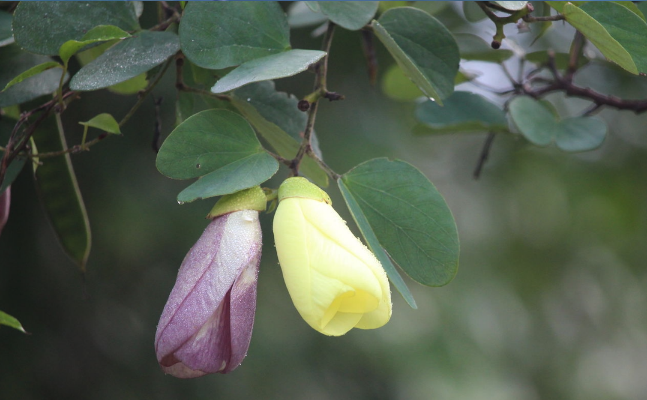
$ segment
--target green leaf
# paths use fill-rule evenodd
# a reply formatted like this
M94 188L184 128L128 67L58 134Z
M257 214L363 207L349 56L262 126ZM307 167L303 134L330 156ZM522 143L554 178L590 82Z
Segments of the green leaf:
M457 73L460 59L458 47L451 33L437 20L423 11L414 8L405 7L388 10L377 21L372 21L375 33L392 55L403 70L423 92L428 97L433 98L442 106L442 100L448 97L454 91L454 79Z
M421 10L431 15L435 15L439 13L449 6L448 5L452 2L447 1L414 1L410 6Z
M538 52L529 53L524 56L525 59L533 63L538 64L546 64L549 59L547 51L536 51ZM570 55L566 53L555 53L554 58L555 66L559 69L567 69L570 59ZM585 57L578 57L578 68L588 63L590 61Z
M273 2L189 2L185 8L179 30L182 51L190 61L201 67L212 69L220 69L238 65L251 60L282 52L290 48L289 37L289 29L286 17L278 3Z
M558 12L563 14L563 8L566 3L569 3L569 1L546 1L547 4ZM571 4L578 7L583 4L587 3L587 1L570 1Z
M642 19L645 20L644 14L639 7L645 4L642 0L638 5L631 1L609 1L615 3L622 6L626 8L637 15ZM563 13L563 8L566 3L570 3L567 1L546 1L549 5L556 10L561 13ZM584 4L590 1L571 1L570 4L579 7Z
M380 262L391 282L401 294L405 300L412 308L417 309L417 305L408 287L384 250L380 244L375 234L361 208L344 183L343 179L338 179L338 186L355 222L359 228L369 247L376 257Z
M418 104L416 110L416 116L419 121L424 124L424 128L416 128L415 132L419 134L438 133L472 132L496 132L507 131L508 124L504 113L501 108L479 95L468 92L457 91L445 101L445 105L441 107L434 102L429 100Z
M311 65L315 63L325 56L326 52L315 50L290 50L285 52L256 59L244 63L216 82L215 86L210 90L214 93L221 93L230 91L250 83L277 79L292 76L304 71Z
M277 161L271 156L263 151L238 160L222 167L202 177L178 194L178 201L182 203L202 199L229 194L258 185L268 180L277 172L279 165Z
M541 102L526 96L518 96L509 103L509 112L513 121L521 133L532 143L539 146L546 146L554 141L559 148L565 151L573 152L593 150L601 145L606 136L607 126L604 121L596 117L576 117L559 120L557 115Z
M528 1L495 1L493 2L507 10L513 11L517 11L522 9L527 6Z
M79 124L90 127L93 127L104 131L108 133L117 134L121 134L119 125L112 115L107 113L102 113L85 122L79 122Z
M460 34L453 34L459 48L461 58L467 60L474 60L490 62L501 63L513 56L513 52L510 50L495 50L485 41L479 37L471 34Z
M4 11L0 10L0 47L8 45L14 42L12 30L12 14L8 13Z
M16 41L23 49L33 53L49 55L58 55L60 47L69 40L81 40L86 33L98 25L114 25L126 31L132 31L140 29L132 2L113 2L107 1L85 2L72 2L64 1L42 2L23 2L19 4L14 13L13 30Z
M38 166L34 174L39 195L44 208L58 239L66 254L76 262L82 272L85 272L86 264L91 245L91 236L88 217L72 165L70 155L66 154L63 156L41 159L42 165ZM34 139L40 153L53 152L66 150L67 147L62 129L57 129L51 119L41 125L34 135ZM59 127L63 126L59 122Z
M301 135L305 127L306 114L296 108L297 99L284 93L275 91L274 82L260 82L240 88L233 92L231 102L242 115L246 117L266 142L283 158L290 159L295 158L302 139ZM320 187L328 187L328 178L326 174L313 159L307 156L302 161L300 171ZM318 150L318 145L315 134L312 139L313 150L321 156Z
M473 23L480 21L488 17L484 12L478 5L475 1L462 1L463 8L463 12L466 20Z
M15 318L8 314L4 312L0 311L0 325L5 325L11 327L20 331L24 333L27 333L19 321Z
M0 107L6 107L11 105L23 103L48 94L54 93L58 87L62 72L62 69L50 69L19 83L0 93ZM25 71L35 66L49 62L53 62L51 58L44 56L31 54L20 50L16 44L0 48L0 87L4 87L14 78Z
M443 198L434 186L419 170L407 163L399 160L390 161L384 157L362 163L342 176L343 184L359 206L380 244L397 264L415 281L428 286L442 286L450 282L458 271L459 244L457 231L454 219Z
M44 63L37 65L31 68L17 76L9 82L7 84L2 91L3 92L16 84L50 69L54 68L58 68L63 67L58 63L53 61L49 61Z
M404 101L412 101L424 95L420 89L406 76L400 67L396 64L389 67L382 77L381 85L383 93L393 100Z
M589 2L578 8L570 4L564 4L563 11L566 20L583 34L610 60L616 63L624 69L634 74L642 74L647 73L647 30L647 23L637 15L625 7L611 2Z
M167 138L161 147L157 157L156 163L158 170L169 178L178 179L189 179L202 176L245 158L264 151L248 122L242 117L230 111L224 110L206 110L190 117L177 127Z
M359 30L371 21L377 11L379 3L378 1L319 1L318 4L320 12L328 17L331 21L340 26L349 30Z
M26 162L27 158L23 157L16 157L7 168L5 175L2 182L0 186L0 193L4 192L8 186L10 186L17 177L22 170ZM3 157L0 157L0 161L1 161ZM4 157L4 152L1 153Z
M288 18L288 23L291 28L299 28L319 25L328 20L327 17L319 12L314 12L307 6L305 1L294 1L288 8L287 14Z
M66 65L70 58L80 50L87 45L103 41L118 39L123 39L131 36L130 34L115 26L111 25L100 25L93 28L82 37L80 41L75 40L71 40L64 43L59 50L59 55Z
M74 90L96 90L129 80L149 70L162 63L179 50L178 36L171 32L155 32L143 31L117 44L85 66L73 77L70 83L70 88Z

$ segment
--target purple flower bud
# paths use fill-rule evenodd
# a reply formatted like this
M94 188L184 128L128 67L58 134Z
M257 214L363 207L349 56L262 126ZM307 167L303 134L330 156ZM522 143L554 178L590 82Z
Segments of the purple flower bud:
M1 233L8 219L9 214L11 195L10 196L11 188L9 185L4 192L0 193L0 233Z
M178 378L194 378L210 373L227 373L235 369L245 357L250 343L255 311L258 268L260 262L262 242L258 210L244 210L221 215L212 221L182 262L175 285L164 308L157 330L155 339L157 359L164 371Z

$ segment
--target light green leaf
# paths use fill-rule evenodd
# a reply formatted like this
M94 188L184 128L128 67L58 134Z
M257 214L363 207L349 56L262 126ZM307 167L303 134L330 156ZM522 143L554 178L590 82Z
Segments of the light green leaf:
M72 165L69 152L63 156L41 159L42 165L38 166L34 174L39 196L49 219L58 239L66 254L76 262L82 272L85 271L91 245L91 233L87 213ZM64 134L60 128L57 132L57 127L51 118L37 129L34 138L40 153L63 151L67 149ZM62 128L62 124L57 125Z
M49 61L44 63L37 65L31 68L17 76L9 82L6 85L2 91L3 92L16 84L50 69L55 68L59 68L63 67L58 63L53 61Z
M429 100L418 104L416 110L416 116L419 121L424 124L424 128L417 127L414 131L418 134L468 132L496 132L507 131L507 121L504 113L501 108L479 95L468 92L457 91L445 101L445 105L441 107L434 102Z
M428 286L442 286L450 282L456 274L458 266L459 248L458 234L453 217L443 198L434 186L419 170L407 163L399 160L389 161L386 157L367 161L354 168L342 176L343 184L358 205L380 243L394 261L415 281Z
M406 76L400 67L396 64L389 67L382 77L381 85L383 93L394 100L403 101L412 101L424 95L420 89Z
M62 72L62 69L50 69L21 82L0 93L0 107L6 107L11 105L23 103L34 99L43 95L54 93L58 87ZM17 45L12 45L0 48L0 87L4 87L14 78L25 71L33 67L41 64L53 62L51 58L44 56L32 54L20 50Z
M539 146L546 146L553 142L564 151L573 152L593 150L601 145L606 136L607 126L604 121L596 117L577 117L558 120L558 116L540 101L524 96L520 96L512 100L509 105L510 116L521 133L532 143Z
M49 55L58 55L60 47L69 40L81 40L86 33L98 25L114 25L126 31L139 30L139 25L133 4L127 1L117 2L104 1L88 2L57 1L47 2L42 1L34 2L27 1L19 4L14 13L13 30L16 41L23 49L33 53Z
M637 15L642 19L645 20L644 13L640 10L640 6L646 3L640 1L638 5L631 1L610 1L626 8L631 11ZM563 8L566 3L570 3L568 1L546 1L549 5L556 10L561 13L563 13ZM571 4L578 7L589 2L587 1L570 1Z
M569 4L563 5L563 12L568 22L581 32L609 59L633 74L647 73L647 30L647 23L637 15L625 7L611 2L588 2L579 7Z
M59 55L66 65L71 57L84 47L90 44L105 41L117 39L123 39L131 36L130 34L115 26L111 25L100 25L93 28L82 37L80 41L75 40L71 40L64 43L59 50Z
M460 58L457 44L449 31L437 20L423 11L414 8L404 7L389 10L382 15L378 21L373 21L373 25L376 36L380 39L403 70L423 92L428 97L433 98L442 106L442 100L450 95L454 89L454 79L456 75Z
M369 247L376 257L380 262L391 282L401 294L405 300L412 308L417 309L417 305L408 287L384 250L380 244L375 234L361 208L344 183L343 179L338 179L338 185L343 197L354 219Z
M215 86L210 90L214 93L221 93L230 91L250 83L276 79L292 76L304 71L311 65L315 63L325 56L326 52L315 50L290 50L285 52L256 59L244 63L216 82Z
M124 40L114 46L85 66L73 77L70 83L70 88L74 90L96 90L129 80L149 70L162 63L179 50L178 36L171 32L155 32L143 31L129 38Z
M359 30L371 21L377 11L379 3L378 1L319 1L318 4L320 12L328 17L331 21L340 26L349 30Z
M290 48L289 37L289 29L285 14L277 2L253 2L189 2L185 8L179 30L180 41L182 50L189 60L201 67L212 69L220 69L238 65L251 60L282 52Z
M0 325L3 325L11 327L20 331L24 333L27 333L19 321L15 318L8 314L4 312L0 311Z
M112 115L107 113L103 113L94 117L86 122L79 122L79 124L90 127L93 127L104 131L108 133L117 134L121 134L119 125Z
M182 191L178 196L177 200L182 203L202 199L234 193L241 190L256 186L268 180L277 172L279 165L277 161L271 156L265 152L259 152L238 160L234 162L203 176L194 183Z
M287 11L288 23L291 28L299 28L319 25L328 20L327 17L319 12L312 11L310 7L307 6L305 1L295 1L289 6Z
M566 3L569 3L569 1L546 1L547 4L558 12L563 14L563 8ZM587 3L587 1L570 1L571 4L577 7L578 7L583 4Z
M507 10L513 11L517 11L522 9L523 8L527 6L528 1L495 1L493 2Z
M8 13L4 11L0 10L0 47L8 45L13 43L14 41L12 30L12 14Z
M513 53L511 50L495 50L485 41L479 37L471 34L460 34L453 34L459 48L461 58L467 60L474 60L500 63L512 57Z
M233 92L232 103L241 114L246 117L266 142L283 158L290 159L295 158L302 139L301 135L306 126L303 117L307 115L296 108L297 99L275 90L273 82L260 82L239 89ZM307 156L302 161L300 171L320 187L328 187L328 178L326 174L313 159ZM313 151L318 152L318 145L315 134L312 138ZM300 117L297 113L302 113Z

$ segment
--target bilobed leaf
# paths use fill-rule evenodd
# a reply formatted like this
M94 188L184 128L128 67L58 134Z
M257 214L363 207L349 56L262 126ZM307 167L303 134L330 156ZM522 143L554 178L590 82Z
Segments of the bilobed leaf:
M360 206L345 185L343 179L338 179L338 185L343 197L353 217L368 245L368 246L380 262L391 282L401 294L405 300L412 308L417 309L417 305L408 287L391 261L391 260L382 247Z
M606 137L607 131L607 126L604 120L596 117L577 117L561 120L555 132L555 142L558 147L565 151L572 152L589 151L597 148L602 144Z
M298 117L283 118L290 113L288 108L290 101L281 100L282 94L275 91L273 83L267 82L262 82L241 88L233 92L232 103L241 114L247 118L266 142L283 158L290 159L295 157L299 148L301 140L293 136L295 132L298 136L301 131L296 132L299 127ZM307 155L302 161L300 171L320 187L328 187L328 178L325 172Z
M371 21L377 11L379 3L378 1L322 1L318 3L320 12L328 17L331 21L340 26L349 30L359 30Z
M179 30L182 51L190 61L201 67L212 69L220 69L238 65L251 60L282 52L290 48L289 37L289 29L285 14L277 2L253 2L189 2L185 8Z
M12 14L8 13L4 11L0 10L0 47L8 45L14 42L13 34L11 24L12 26Z
M121 134L118 122L114 118L111 114L106 113L102 113L94 117L86 122L79 122L79 124L86 126L95 128L100 129L108 133L117 134Z
M62 156L43 159L34 174L39 195L44 208L58 239L66 254L75 262L84 273L91 245L91 236L89 222L85 206L78 185L69 153ZM34 135L34 139L40 153L62 151L67 149L63 132L57 129L54 123L51 119L41 125Z
M509 103L508 109L513 121L524 137L534 144L540 146L545 146L551 143L553 136L553 131L556 125L556 118L552 112L541 103L527 96L518 96Z
M287 11L288 23L291 28L299 28L311 26L320 25L328 19L325 15L319 12L315 12L309 7L307 5L305 1L295 1L289 6Z
M82 68L72 79L69 87L74 90L96 90L129 80L149 70L162 63L179 50L178 36L171 32L156 32L142 31L110 48L100 56Z
M423 11L408 7L390 9L382 15L379 20L373 22L374 31L376 35L389 51L403 70L423 92L428 97L433 98L442 106L442 100L448 97L454 91L454 79L456 75L460 58L457 44L449 31L436 19Z
M279 165L277 161L271 156L263 151L251 155L224 166L202 177L182 191L177 198L179 202L190 202L201 199L229 194L258 185L268 180L277 172Z
M37 65L31 68L17 76L9 82L5 86L2 91L5 91L16 84L50 69L54 68L58 68L63 67L58 63L53 61L49 61L44 63Z
M216 82L211 91L214 93L221 93L230 91L250 83L282 78L292 76L304 71L311 65L315 63L325 56L326 52L315 50L290 50L285 52L255 59L244 63Z
M513 11L517 11L522 9L523 8L527 6L528 1L495 1L493 2L507 10Z
M60 47L69 40L81 40L86 33L98 25L114 25L126 31L139 30L139 25L133 4L127 1L117 2L104 1L84 2L52 1L54 2L24 2L18 5L14 13L13 30L16 41L23 49L33 53L49 55L58 55Z
M647 73L647 36L647 23L637 15L625 7L611 2L588 2L579 7L566 3L562 8L567 21L586 36L602 53L607 58L633 74Z
M0 93L0 107L5 107L26 102L41 96L55 92L58 87L62 72L62 69L50 69L21 82ZM51 58L44 56L32 54L20 50L17 45L12 45L0 48L0 87L5 87L12 79L33 67L41 64L53 62Z
M458 266L459 246L458 235L454 219L443 198L434 186L419 170L407 163L399 160L389 161L386 157L367 161L354 168L342 176L343 184L358 205L380 243L394 261L414 280L427 286L441 286L450 282L456 274Z
M447 98L443 107L438 106L435 102L428 100L418 104L416 110L416 117L427 129L416 129L416 134L435 133L474 132L495 132L506 131L508 125L503 109L479 95L468 92L456 91L451 97Z
M69 59L80 50L87 45L103 41L107 41L117 39L123 39L131 36L130 34L115 26L111 25L100 25L93 28L89 31L79 40L71 40L64 43L59 50L59 55L66 65Z
M0 325L3 325L11 327L20 331L24 333L27 333L21 324L17 319L6 313L2 311L0 311Z
M453 34L459 48L461 58L467 60L475 60L500 63L512 57L513 53L511 50L494 50L489 44L479 37L471 34L460 34Z

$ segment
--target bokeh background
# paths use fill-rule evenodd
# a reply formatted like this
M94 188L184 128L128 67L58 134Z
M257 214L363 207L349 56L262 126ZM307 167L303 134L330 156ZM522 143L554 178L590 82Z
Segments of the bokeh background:
M153 341L156 325L182 259L208 223L204 218L214 201L178 205L174 197L187 183L169 180L156 171L151 146L155 116L150 98L118 137L113 137L72 159L91 221L93 243L85 285L72 262L63 254L39 204L29 170L25 169L12 187L11 215L0 239L0 308L19 319L31 335L0 327L0 399L324 399L599 400L647 399L647 116L605 109L600 115L609 123L610 135L598 151L569 155L554 148L535 148L516 135L498 135L480 180L471 178L486 134L416 137L411 134L415 104L392 101L369 83L358 33L338 29L331 50L328 88L346 95L344 102L322 103L316 128L324 158L339 174L370 158L386 156L403 159L419 167L444 195L456 219L461 241L461 258L458 277L444 288L427 288L408 280L420 309L412 311L395 292L393 318L384 328L369 331L353 330L341 338L326 337L309 328L294 309L284 285L273 245L270 215L261 216L265 237L260 275L255 327L247 359L234 373L183 381L163 374L156 362ZM600 59L580 69L576 78L581 85L628 98L647 98L647 78L632 77ZM122 117L136 99L100 91L87 93L64 114L69 143L79 143L83 128L75 123L104 111ZM463 19L460 4L449 5L435 15L454 32L474 32L487 40L495 31L489 22L470 24ZM163 97L162 112L163 134L167 136L174 126L175 95L172 70L153 94ZM558 23L529 49L567 51L574 30ZM481 72L481 81L506 90L509 86L497 65L472 62L461 65L468 70ZM311 90L313 75L306 73L276 82L278 88L301 97ZM588 103L554 94L548 97L562 115L578 114ZM527 49L536 33L521 33L507 25L504 48ZM310 38L310 28L292 31L294 48L319 48L320 38ZM346 220L352 221L334 184L329 190L336 208ZM147 2L142 26L155 25L155 6ZM377 44L381 73L393 62L384 48ZM287 173L284 169L267 186L277 186ZM514 73L519 64L514 57L506 63ZM468 83L458 89L485 93ZM500 105L506 99L485 94ZM12 127L3 120L0 130Z

